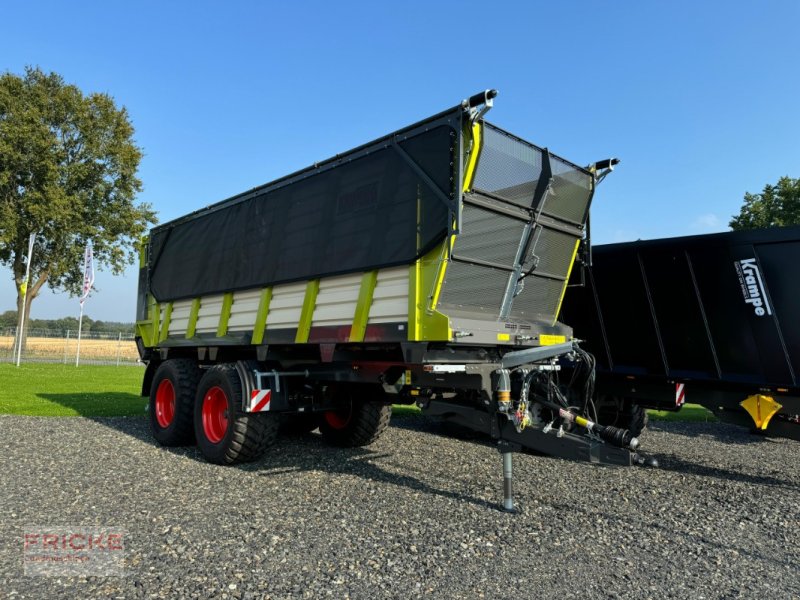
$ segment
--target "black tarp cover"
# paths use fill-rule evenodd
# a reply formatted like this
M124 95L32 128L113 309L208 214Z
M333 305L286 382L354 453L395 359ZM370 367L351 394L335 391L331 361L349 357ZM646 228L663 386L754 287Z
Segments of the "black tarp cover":
M149 290L161 302L411 263L446 236L449 208L396 149L386 142L372 151L285 185L257 190L189 218L156 228L151 235L148 268ZM397 142L448 198L453 198L456 137L460 133L445 124Z

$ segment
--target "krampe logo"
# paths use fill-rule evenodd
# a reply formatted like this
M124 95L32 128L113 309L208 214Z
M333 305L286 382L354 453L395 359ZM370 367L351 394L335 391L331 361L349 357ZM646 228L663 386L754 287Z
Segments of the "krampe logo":
M735 262L735 266L739 279L743 295L746 302L754 307L754 311L757 316L772 315L771 308L767 299L761 275L755 258L751 258L740 260Z

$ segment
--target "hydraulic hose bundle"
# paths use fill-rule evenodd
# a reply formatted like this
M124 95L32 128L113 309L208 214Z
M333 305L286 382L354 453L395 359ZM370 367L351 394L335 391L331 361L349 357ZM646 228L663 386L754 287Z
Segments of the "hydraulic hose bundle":
M557 435L563 436L565 428L574 424L585 429L589 435L618 447L636 450L640 441L626 429L598 424L593 400L595 380L595 359L591 354L579 348L576 343L574 347L574 359L572 375L568 387L577 392L580 405L572 407L552 374L557 371L557 365L527 365L510 371L506 369L496 370L495 389L498 401L498 411L506 415L519 433L533 422L532 405L538 403L552 414L552 418L541 431L548 433L558 425ZM515 399L512 391L515 387L518 391ZM594 420L588 417L593 412Z

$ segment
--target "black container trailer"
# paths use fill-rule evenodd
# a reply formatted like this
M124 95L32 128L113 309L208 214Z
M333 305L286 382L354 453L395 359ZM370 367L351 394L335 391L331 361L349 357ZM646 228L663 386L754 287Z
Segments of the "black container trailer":
M324 438L334 445L365 445L376 439L388 422L392 404L417 402L430 413L448 416L491 434L502 451L506 483L510 486L511 452L526 447L552 454L610 464L632 464L638 442L628 431L595 423L585 405L573 406L557 380L561 362L577 365L583 377L573 392L587 400L591 394L591 358L573 341L572 330L557 319L579 246L584 240L589 207L597 183L614 165L612 159L582 168L483 120L496 93L488 90L434 116L331 159L155 228L144 246L140 271L136 343L147 368L142 393L150 396L150 422L157 441L168 446L196 442L207 460L224 464L259 458L274 440L279 423L310 430L318 425ZM512 508L508 486L504 506Z
M591 268L574 276L565 298L562 320L571 326L597 361L597 389L600 407L624 412L634 405L677 411L684 401L705 405L722 419L762 429L773 434L800 438L800 227L786 227L593 246Z

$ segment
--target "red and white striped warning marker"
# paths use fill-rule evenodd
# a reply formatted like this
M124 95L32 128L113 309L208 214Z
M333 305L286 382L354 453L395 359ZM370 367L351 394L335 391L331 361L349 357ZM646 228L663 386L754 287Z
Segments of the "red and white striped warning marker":
M676 388L675 405L679 407L683 405L685 401L685 383L676 383Z
M252 390L249 408L249 412L257 412L268 411L270 408L271 390Z

